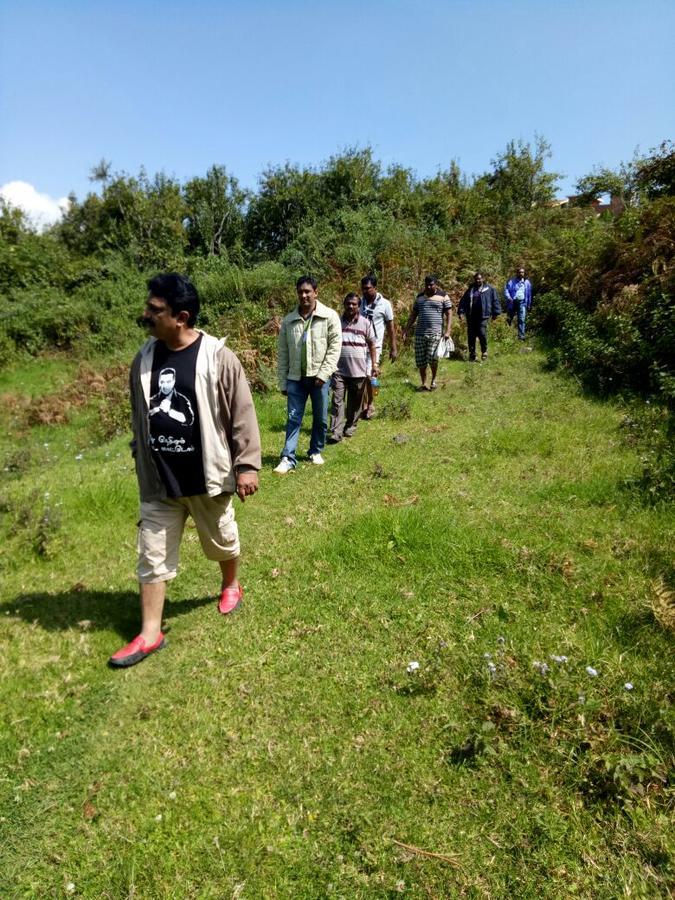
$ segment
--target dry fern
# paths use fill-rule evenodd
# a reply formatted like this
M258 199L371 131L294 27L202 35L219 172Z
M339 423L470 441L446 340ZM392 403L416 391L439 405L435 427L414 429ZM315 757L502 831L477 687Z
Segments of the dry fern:
M665 628L675 630L675 591L669 588L662 577L651 583L650 607L657 621Z

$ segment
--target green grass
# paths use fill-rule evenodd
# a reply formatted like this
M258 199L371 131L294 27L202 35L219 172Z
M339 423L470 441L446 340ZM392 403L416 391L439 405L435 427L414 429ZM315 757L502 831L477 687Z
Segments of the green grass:
M66 426L10 429L0 437L0 450L17 461L1 491L0 897L328 897L664 897L674 888L672 773L675 727L672 711L672 637L648 610L651 582L662 575L672 588L675 524L670 508L645 506L626 486L640 464L620 433L621 407L584 398L570 382L543 370L540 355L499 353L487 365L444 364L436 394L415 395L416 378L409 357L386 369L378 405L392 414L360 425L355 438L327 451L323 470L304 463L284 480L270 474L283 440L284 406L278 395L258 399L265 463L259 495L237 509L243 545L244 608L228 620L216 614L217 569L202 557L194 529L185 531L181 573L169 588L167 649L130 671L109 671L105 659L136 631L135 543L136 487L125 438L91 443L92 413L79 409ZM6 391L39 383L39 361L1 386ZM53 365L49 389L61 387L66 374ZM447 858L427 857L400 842Z

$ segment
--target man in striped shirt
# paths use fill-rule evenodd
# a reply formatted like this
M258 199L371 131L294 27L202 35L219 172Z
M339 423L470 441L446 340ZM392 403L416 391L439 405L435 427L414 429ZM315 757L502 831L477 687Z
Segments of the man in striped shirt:
M452 303L447 293L441 289L435 275L426 275L425 280L425 290L416 296L408 321L403 332L403 338L405 342L412 326L416 321L415 336L415 361L420 373L421 385L416 389L420 391L435 390L438 359L435 354L442 336L449 339L452 319ZM426 382L428 365L431 370L431 385L427 387Z
M345 437L352 437L356 429L361 409L370 361L375 378L379 373L375 333L371 322L359 313L360 297L352 291L344 299L344 311L341 318L342 334L342 347L337 369L332 378L332 405L328 439L328 443L338 443Z

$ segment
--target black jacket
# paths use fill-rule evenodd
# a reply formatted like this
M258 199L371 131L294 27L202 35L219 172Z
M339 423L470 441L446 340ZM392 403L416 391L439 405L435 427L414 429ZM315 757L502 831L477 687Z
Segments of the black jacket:
M495 318L501 313L501 307L498 294L494 287L490 285L483 285L481 291L482 318L486 319L490 317ZM473 289L473 285L465 292L460 301L458 309L459 316L465 315L469 317L471 305L471 294Z

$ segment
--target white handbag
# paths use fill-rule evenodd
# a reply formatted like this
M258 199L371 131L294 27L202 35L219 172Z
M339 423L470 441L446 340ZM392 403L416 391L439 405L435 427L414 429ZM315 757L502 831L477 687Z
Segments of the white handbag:
M452 338L441 337L436 350L436 358L441 359L450 359L455 351L455 346Z

